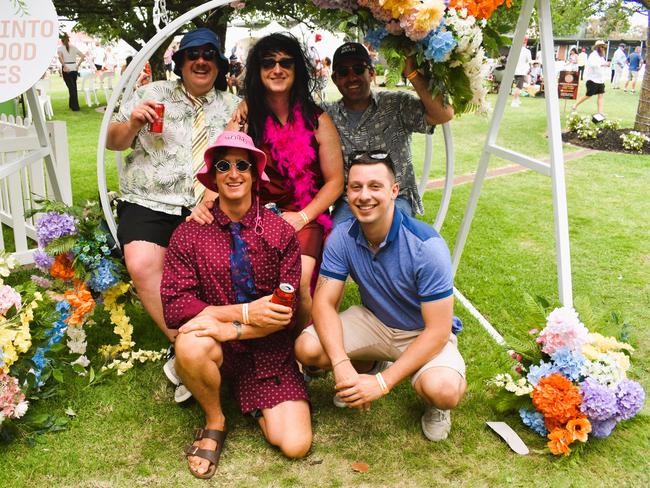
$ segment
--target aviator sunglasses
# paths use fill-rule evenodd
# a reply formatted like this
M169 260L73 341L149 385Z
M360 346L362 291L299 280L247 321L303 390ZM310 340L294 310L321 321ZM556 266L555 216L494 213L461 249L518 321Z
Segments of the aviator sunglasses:
M220 160L214 164L215 167L218 172L223 173L227 173L230 171L233 164L226 160ZM243 160L238 160L234 165L236 169L239 173L243 173L249 171L251 167L251 163L247 161Z
M211 61L217 58L217 50L212 48L205 49L193 48L187 50L185 54L185 58L190 61L194 61L199 59L200 56L206 61Z
M263 58L261 62L262 68L267 70L275 68L276 64L279 64L281 68L286 69L290 69L294 66L295 62L294 58L284 58L277 60L273 58Z
M339 66L334 70L337 75L341 77L345 77L349 75L350 69L355 75L359 76L363 74L369 66L365 64L355 64L351 66Z

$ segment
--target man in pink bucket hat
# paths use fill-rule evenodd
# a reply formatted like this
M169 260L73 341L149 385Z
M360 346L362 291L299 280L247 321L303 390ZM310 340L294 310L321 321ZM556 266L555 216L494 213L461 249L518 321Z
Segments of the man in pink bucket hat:
M220 387L223 379L230 382L242 414L250 414L257 420L266 439L291 458L304 456L310 448L312 435L307 391L294 356L291 329L298 297L293 300L293 308L270 302L273 292L283 282L298 290L301 272L300 251L293 227L271 211L260 205L256 190L258 181L265 178L266 155L254 146L251 138L244 133L225 131L205 153L205 165L197 175L198 180L207 188L220 194L212 209L213 222L202 225L194 221L183 222L173 233L165 258L161 292L165 322L168 326L179 330L175 346L176 353L175 368L182 381L202 407L206 416L205 428L196 430L194 443L185 449L191 473L201 479L214 476L226 435L225 420L220 401Z

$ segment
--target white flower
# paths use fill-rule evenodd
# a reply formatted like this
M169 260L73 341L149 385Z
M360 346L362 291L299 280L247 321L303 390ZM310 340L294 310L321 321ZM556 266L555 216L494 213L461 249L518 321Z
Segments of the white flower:
M67 341L67 345L71 353L76 354L85 354L87 346L87 342L85 341Z
M13 417L14 418L20 418L25 415L27 411L29 406L29 402L25 400L23 400L17 404L14 410Z
M74 365L77 364L83 366L81 367L86 368L90 363L89 359L84 355L80 355L73 363L70 364Z

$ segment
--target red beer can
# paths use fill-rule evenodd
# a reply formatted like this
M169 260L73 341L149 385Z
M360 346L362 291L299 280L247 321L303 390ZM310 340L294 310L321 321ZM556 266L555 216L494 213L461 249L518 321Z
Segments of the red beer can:
M292 307L293 302L295 295L295 291L294 287L286 283L282 283L274 292L271 298L271 302L289 307Z
M163 103L156 103L154 108L157 115L157 118L150 124L149 131L155 133L163 133L163 127L165 107Z

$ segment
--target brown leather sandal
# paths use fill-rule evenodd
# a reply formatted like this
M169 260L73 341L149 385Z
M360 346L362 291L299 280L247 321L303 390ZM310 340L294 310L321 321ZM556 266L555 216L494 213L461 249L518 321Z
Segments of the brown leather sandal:
M194 438L194 442L207 438L214 440L217 444L214 450L200 448L194 445L186 446L184 452L187 458L191 456L196 456L209 461L210 465L209 469L204 473L199 473L193 469L188 459L188 466L192 475L201 479L210 479L216 472L219 461L227 433L226 431L215 430L211 429L201 429L195 429Z

